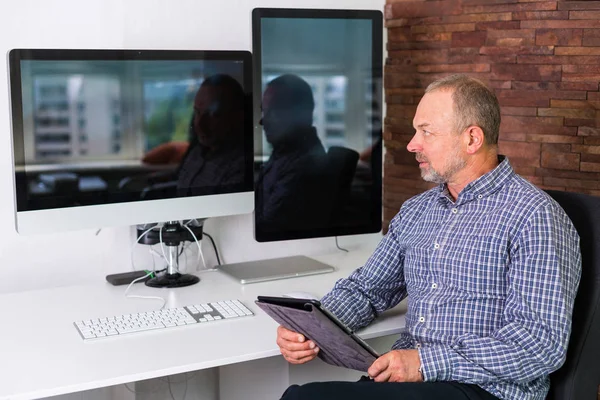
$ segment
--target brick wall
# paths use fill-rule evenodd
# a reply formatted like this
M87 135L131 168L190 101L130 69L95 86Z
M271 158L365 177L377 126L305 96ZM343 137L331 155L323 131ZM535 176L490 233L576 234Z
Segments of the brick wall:
M600 195L600 1L481 0L387 0L385 16L388 33L388 56L385 67L385 98L387 105L384 133L384 142L387 150L384 169L384 227L406 199L433 186L422 181L413 154L406 152L406 146L413 134L412 118L425 87L434 80L451 73L461 72L481 79L496 91L503 111L499 147L501 153L508 155L516 171L540 187Z

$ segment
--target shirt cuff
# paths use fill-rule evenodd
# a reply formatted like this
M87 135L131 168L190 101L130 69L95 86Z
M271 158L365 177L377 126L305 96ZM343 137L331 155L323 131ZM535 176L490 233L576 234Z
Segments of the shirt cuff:
M453 368L458 362L460 358L459 356L446 346L434 345L436 346L426 346L418 349L420 358L423 377L423 381L450 381L453 373Z
M320 299L320 301L321 305L339 318L339 317L336 313L335 306L336 302L332 295L329 293Z
M322 306L333 314L339 319L342 320L343 318L342 312L343 308L340 306L344 303L337 298L331 293L327 293L320 301Z
M330 292L321 299L321 305L331 313L350 329L353 331L358 328L358 322L356 317L352 318L352 311L349 307L344 308L343 306L344 302L339 300L334 294Z

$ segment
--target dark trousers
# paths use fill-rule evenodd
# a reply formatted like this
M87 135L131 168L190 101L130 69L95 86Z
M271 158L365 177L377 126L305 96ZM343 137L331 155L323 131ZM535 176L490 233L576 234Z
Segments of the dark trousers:
M357 382L319 382L306 384L301 386L295 385L290 386L283 395L282 400L367 400L371 399L384 400L493 400L499 399L475 385L452 382L397 383L384 382L378 383L364 378Z

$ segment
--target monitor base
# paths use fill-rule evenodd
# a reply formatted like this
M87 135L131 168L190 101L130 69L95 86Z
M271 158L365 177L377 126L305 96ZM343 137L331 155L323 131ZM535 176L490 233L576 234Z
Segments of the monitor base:
M194 275L188 274L184 274L176 273L172 274L166 273L166 274L153 278L145 282L146 286L158 288L170 288L183 287L193 285L199 282L200 278Z

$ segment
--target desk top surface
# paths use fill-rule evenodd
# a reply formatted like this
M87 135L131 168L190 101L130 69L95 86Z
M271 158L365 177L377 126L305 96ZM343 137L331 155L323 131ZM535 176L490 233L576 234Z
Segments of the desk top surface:
M258 295L279 295L294 291L303 291L322 296L332 287L336 280L347 275L365 262L373 249L369 248L314 257L337 268L333 273L253 284L242 285L221 271L204 271L199 273L201 282L189 287L173 289L154 289L136 283L129 294L163 296L167 300L166 307L176 307L214 301L239 299L254 312L255 316L170 329L131 334L84 342L73 325L73 321L155 310L161 306L160 300L134 299L124 297L126 286L112 286L105 282L96 284L57 288L0 295L0 315L4 321L0 334L0 378L0 398L21 399L38 398L108 386L280 355L275 342L277 324L253 303ZM398 333L404 325L405 305L401 305L388 312L359 334L366 339Z

